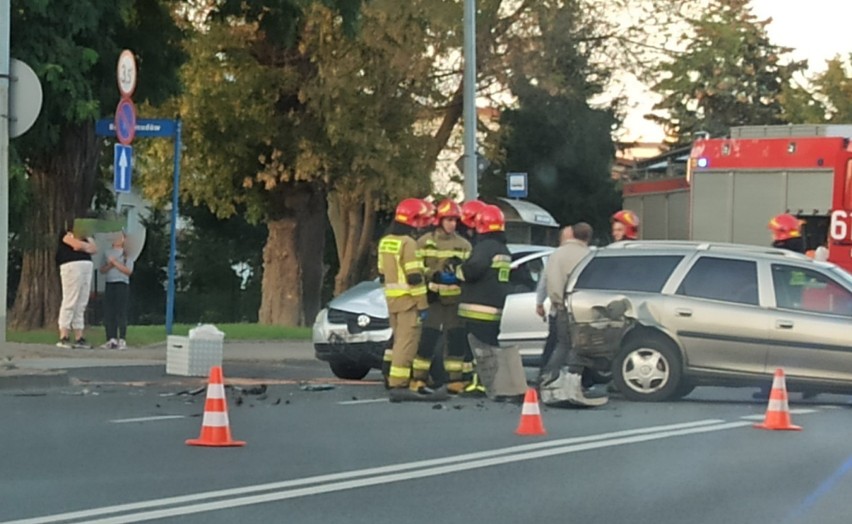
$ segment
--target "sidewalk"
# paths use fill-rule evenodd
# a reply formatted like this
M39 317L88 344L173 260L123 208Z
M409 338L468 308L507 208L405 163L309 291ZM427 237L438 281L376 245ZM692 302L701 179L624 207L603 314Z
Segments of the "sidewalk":
M0 344L0 389L37 386L48 387L68 385L67 370L73 368L147 366L166 365L166 345L165 341L160 344L123 350L92 349L88 350L60 348L52 345L28 344L8 342ZM275 362L315 359L312 341L307 340L247 341L225 341L223 349L223 362Z

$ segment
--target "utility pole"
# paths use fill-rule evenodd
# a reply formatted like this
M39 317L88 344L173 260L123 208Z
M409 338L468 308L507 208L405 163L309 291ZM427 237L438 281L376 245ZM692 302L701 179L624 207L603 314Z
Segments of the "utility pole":
M7 263L8 259L9 217L9 121L10 116L9 97L11 64L10 47L10 19L11 13L10 0L0 0L0 302L0 344L6 343L7 303L6 305L8 270Z
M476 129L477 125L476 102L476 16L475 0L465 0L464 9L464 44L463 53L464 57L463 92L464 157L464 191L465 201L475 200L478 196L478 171L476 149Z

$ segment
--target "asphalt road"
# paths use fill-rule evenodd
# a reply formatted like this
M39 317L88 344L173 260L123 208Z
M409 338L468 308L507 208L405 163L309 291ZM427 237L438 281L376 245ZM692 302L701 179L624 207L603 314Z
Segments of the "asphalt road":
M792 420L804 428L801 432L762 431L751 426L765 415L765 403L751 400L752 389L699 388L682 402L638 404L615 397L607 407L587 411L541 408L546 436L524 437L514 435L522 408L478 399L453 399L444 403L389 404L375 373L358 383L335 380L323 363L301 360L230 363L226 374L227 392L232 437L248 442L243 448L198 448L183 442L200 434L205 379L165 377L160 366L74 368L69 386L0 391L0 465L0 522L209 522L387 523L482 522L506 524L522 522L681 523L848 523L851 506L847 494L852 490L849 397L826 395L807 401L791 398Z

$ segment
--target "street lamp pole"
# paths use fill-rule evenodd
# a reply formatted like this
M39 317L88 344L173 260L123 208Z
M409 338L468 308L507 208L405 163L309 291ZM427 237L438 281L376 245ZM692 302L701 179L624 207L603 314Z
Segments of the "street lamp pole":
M465 201L475 200L478 196L478 175L476 149L476 129L477 125L476 104L476 41L475 0L465 0L464 9L464 44L463 105L464 135L464 189Z
M9 106L10 72L11 68L10 45L10 21L11 11L10 0L0 0L0 302L0 345L6 342L7 306L6 302L8 269L7 264L9 231L8 227L9 215L9 122L10 115Z

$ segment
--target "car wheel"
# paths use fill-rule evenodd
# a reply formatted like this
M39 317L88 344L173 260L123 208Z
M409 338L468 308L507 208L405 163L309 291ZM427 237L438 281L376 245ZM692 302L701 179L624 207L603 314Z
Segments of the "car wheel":
M368 374L371 368L370 367L349 362L343 362L338 361L334 362L330 362L329 365L332 372L337 378L352 380L361 380Z
M677 390L672 397L672 399L680 399L685 397L692 393L697 386L687 380L683 379L680 385Z
M682 365L679 353L670 341L658 336L631 340L624 346L615 359L613 367L613 378L620 392L628 399L642 401L660 401L678 398L682 382Z

